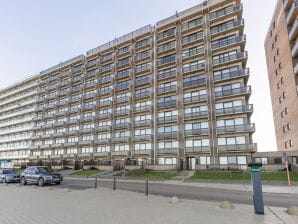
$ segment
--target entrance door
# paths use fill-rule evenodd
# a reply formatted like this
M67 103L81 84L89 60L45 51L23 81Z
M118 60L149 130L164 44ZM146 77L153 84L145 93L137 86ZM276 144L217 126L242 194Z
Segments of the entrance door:
M188 157L187 160L187 169L190 170L195 170L196 163L196 159L192 157Z

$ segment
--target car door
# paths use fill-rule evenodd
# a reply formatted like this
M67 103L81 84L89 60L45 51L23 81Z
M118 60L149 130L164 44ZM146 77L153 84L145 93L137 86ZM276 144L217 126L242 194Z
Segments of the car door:
M33 168L32 171L31 178L33 183L37 183L38 182L39 174L38 168Z
M29 168L24 171L24 175L26 179L26 182L30 182L31 184L32 180L31 173L32 172L32 168Z

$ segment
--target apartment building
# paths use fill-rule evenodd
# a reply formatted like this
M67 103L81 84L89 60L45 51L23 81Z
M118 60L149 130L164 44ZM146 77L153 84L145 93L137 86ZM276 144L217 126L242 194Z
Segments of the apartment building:
M298 32L298 1L288 0L278 0L270 26L265 41L265 48L266 54L268 75L270 87L273 112L277 144L278 150L282 150L286 151L297 150L298 138L298 101L297 97L298 85L298 44L297 40Z
M256 129L250 120L254 107L248 102L252 90L247 84L250 73L246 67L247 55L245 48L244 22L242 18L242 5L239 0L210 0L158 22L153 26L149 25L88 51L85 55L81 55L43 71L38 76L38 95L36 104L32 139L28 161L69 165L94 164L100 166L112 166L120 168L130 165L164 167L168 169L204 169L215 166L223 168L232 167L245 168L256 148L251 136Z
M30 155L31 138L33 131L32 129L34 124L33 119L35 112L35 106L37 98L38 82L38 76L37 76L27 79L22 82L0 91L0 159L7 162L0 164L0 167L11 166L13 165L13 160L15 165L25 163Z

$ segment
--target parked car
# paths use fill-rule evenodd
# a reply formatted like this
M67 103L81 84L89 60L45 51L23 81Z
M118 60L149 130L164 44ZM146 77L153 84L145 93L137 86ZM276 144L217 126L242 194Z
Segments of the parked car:
M26 169L24 171L21 175L20 180L22 185L31 184L39 184L37 185L41 187L44 186L46 184L61 184L61 183L63 180L63 178L61 174L52 172L48 167L42 166L35 166L33 167L29 167Z
M0 180L2 183L19 182L20 182L20 175L13 169L0 169Z

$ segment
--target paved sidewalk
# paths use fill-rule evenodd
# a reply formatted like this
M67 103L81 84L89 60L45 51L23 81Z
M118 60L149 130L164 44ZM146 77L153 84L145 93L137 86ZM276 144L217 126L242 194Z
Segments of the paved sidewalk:
M285 213L285 208L280 208L266 207L265 215L255 215L252 206L235 204L235 208L230 210L220 208L219 203L188 200L182 200L177 204L173 204L169 203L169 198L150 195L147 197L143 194L117 190L117 191L102 188L95 190L93 189L67 192L54 186L49 189L48 187L38 188L32 186L18 187L20 185L11 185L7 186L1 185L0 190L1 205L0 214L0 224L20 224L24 223L37 224L41 223L48 224L75 224L79 223L98 224L104 223L123 224L132 224L136 223L149 224L190 224L194 223L215 224L229 224L233 223L250 224L298 224L298 216L290 216Z

